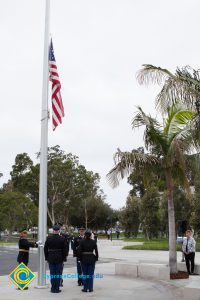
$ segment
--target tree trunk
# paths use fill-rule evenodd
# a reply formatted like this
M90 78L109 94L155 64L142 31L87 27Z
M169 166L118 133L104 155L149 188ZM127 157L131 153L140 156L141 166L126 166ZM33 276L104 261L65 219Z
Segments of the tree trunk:
M51 209L51 216L52 222L52 226L55 225L55 219L54 208L55 198L53 197Z
M87 230L88 221L87 208L87 202L85 198L85 227Z
M175 221L174 203L173 198L173 180L171 172L171 170L167 170L166 173L166 178L168 197L168 215L169 235L169 262L170 272L171 274L176 273L177 273L177 259L176 244L176 240Z
M53 225L54 225L53 222L51 215L51 214L48 207L47 208L47 212L49 217L52 224Z

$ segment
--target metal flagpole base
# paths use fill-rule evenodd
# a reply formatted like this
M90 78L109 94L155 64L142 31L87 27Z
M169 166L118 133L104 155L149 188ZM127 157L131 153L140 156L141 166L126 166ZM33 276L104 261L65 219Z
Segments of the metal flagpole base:
M45 289L49 288L49 285L39 286L40 285L36 286L33 288L41 289Z

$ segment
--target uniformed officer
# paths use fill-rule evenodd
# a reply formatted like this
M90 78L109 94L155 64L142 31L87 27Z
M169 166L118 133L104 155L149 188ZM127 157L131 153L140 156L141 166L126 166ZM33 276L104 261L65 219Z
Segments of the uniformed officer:
M36 242L29 242L27 238L28 234L27 230L24 229L20 231L20 238L18 243L19 247L19 252L17 260L18 264L23 263L26 265L28 265L29 259L29 248L39 247L38 246Z
M17 259L18 264L23 263L27 266L29 261L29 249L31 248L38 247L37 243L35 242L31 242L27 240L28 233L26 229L24 229L20 231L20 238L18 243L19 249L19 253ZM26 290L29 288L27 287L24 289Z
M81 240L80 245L78 251L78 256L81 262L81 264L83 272L83 284L84 288L81 290L86 293L89 289L89 292L93 292L93 282L95 266L95 263L98 259L98 251L97 244L95 240L91 239L91 232L86 230L85 235L85 239ZM94 252L96 253L94 255L93 251Z
M54 225L53 228L53 234L52 236L48 236L46 241L44 247L45 260L47 260L49 264L50 273L51 279L51 292L54 293L58 293L62 291L59 289L60 285L60 281L62 276L63 262L66 261L66 253L67 255L65 240L59 235L60 231L60 226L58 225Z
M85 229L86 228L81 227L79 230L79 235L75 237L74 236L73 245L73 256L76 257L77 266L78 280L78 284L80 287L83 283L82 276L82 270L81 263L78 257L77 258L78 252L78 248L82 239L84 239Z
M71 237L66 230L64 226L62 226L60 230L60 236L63 237L64 241L65 241L66 251L66 260L64 261L67 261L67 257L69 253L69 245ZM63 286L63 279L61 279L60 286ZM63 264L63 269L64 267L64 262ZM63 270L62 268L62 272L63 274Z

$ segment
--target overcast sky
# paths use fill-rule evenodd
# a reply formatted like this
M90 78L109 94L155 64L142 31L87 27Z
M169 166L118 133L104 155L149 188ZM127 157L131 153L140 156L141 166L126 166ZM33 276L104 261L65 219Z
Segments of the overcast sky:
M51 31L54 45L54 49L62 87L62 94L66 117L54 133L49 123L49 146L60 145L63 150L78 155L81 163L85 165L87 169L99 173L101 177L101 186L107 196L107 202L111 204L113 208L121 208L125 203L127 195L131 187L126 183L126 179L114 190L108 186L105 176L113 165L113 155L118 147L122 150L130 150L143 145L142 131L132 131L131 122L137 105L141 105L145 112L149 112L155 117L154 99L160 88L140 86L137 82L135 76L142 64L148 63L167 68L174 71L177 66L190 65L197 70L200 66L200 2L195 0L75 0L51 0ZM5 175L1 178L0 185L7 181L15 158L18 153L27 152L33 160L40 147L40 128L44 32L44 18L45 0L0 0L0 42L1 72L0 76L1 92L1 102L0 133L1 142L0 171Z

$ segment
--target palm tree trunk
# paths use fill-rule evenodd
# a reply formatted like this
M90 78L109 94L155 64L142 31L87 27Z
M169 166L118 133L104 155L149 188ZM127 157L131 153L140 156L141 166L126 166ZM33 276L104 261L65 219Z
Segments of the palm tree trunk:
M177 273L177 259L176 244L176 240L175 221L174 203L173 198L173 180L172 176L171 171L169 168L167 171L166 169L166 178L168 197L168 215L169 235L169 262L170 272L171 274L176 273Z

